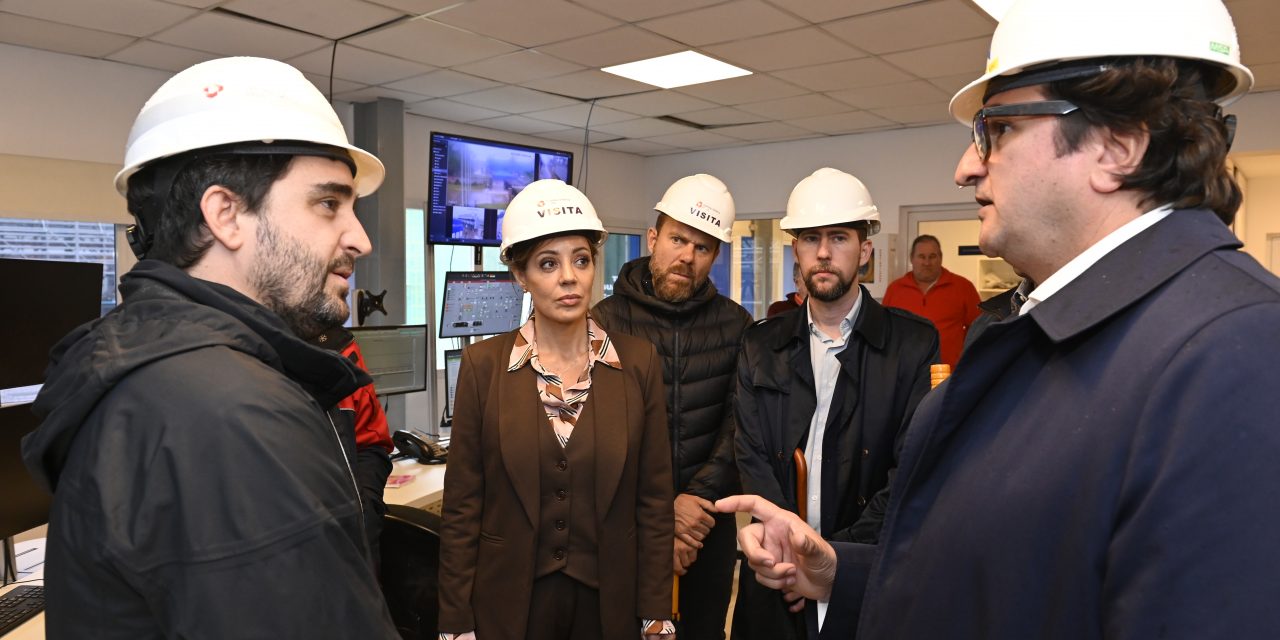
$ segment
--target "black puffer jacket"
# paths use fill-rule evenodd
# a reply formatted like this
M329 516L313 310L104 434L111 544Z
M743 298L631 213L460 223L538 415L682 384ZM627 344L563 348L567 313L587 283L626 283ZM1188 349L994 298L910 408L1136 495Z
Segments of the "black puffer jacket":
M674 304L661 300L654 294L648 256L629 261L620 271L613 294L593 308L592 316L605 330L641 337L653 343L664 362L664 381L667 387L669 432L673 455L674 490L713 500L738 492L739 484L733 454L734 423L732 397L735 369L741 337L752 318L743 307L720 294L709 280L685 302Z

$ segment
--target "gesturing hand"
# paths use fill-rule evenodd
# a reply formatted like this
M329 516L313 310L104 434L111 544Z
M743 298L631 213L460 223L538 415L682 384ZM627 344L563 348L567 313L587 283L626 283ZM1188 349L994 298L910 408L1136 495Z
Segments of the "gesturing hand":
M757 581L767 587L797 594L816 600L827 600L835 579L836 559L834 549L816 532L795 514L779 507L758 496L742 495L720 499L715 506L719 512L747 512L758 521L738 531L738 541L749 565L757 573Z

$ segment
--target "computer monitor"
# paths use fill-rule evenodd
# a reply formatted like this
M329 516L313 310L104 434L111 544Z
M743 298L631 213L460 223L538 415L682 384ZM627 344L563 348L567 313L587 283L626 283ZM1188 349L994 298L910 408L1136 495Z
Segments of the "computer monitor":
M0 538L8 538L47 523L52 496L39 486L29 473L21 458L21 439L39 425L39 420L32 412L29 404L0 407Z
M525 296L514 276L508 271L487 272L448 272L445 278L439 338L451 338L489 335L507 332L520 327Z
M0 367L0 390L37 385L43 382L51 347L78 326L100 316L103 282L103 265L94 263L75 263L39 260L0 259L0 288L6 305L4 313L0 314L0 338L4 343L3 363Z
M373 379L376 392L380 395L402 394L426 390L427 370L426 362L427 334L425 325L396 326L359 327L351 330L363 356L367 371Z
M458 375L462 358L462 349L444 351L445 391L445 414L446 420L451 421L454 413L454 404L458 380Z
M426 212L429 243L498 246L501 241L502 220L508 203L529 183L541 179L555 178L570 183L574 155L567 151L433 132L430 141L429 199Z

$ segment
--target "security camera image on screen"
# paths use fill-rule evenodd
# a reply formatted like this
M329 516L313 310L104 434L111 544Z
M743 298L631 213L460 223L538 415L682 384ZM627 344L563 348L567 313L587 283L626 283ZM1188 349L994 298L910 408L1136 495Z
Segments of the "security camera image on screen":
M557 178L568 182L572 171L572 153L549 149L432 132L430 151L430 193L427 212L429 242L436 243L498 246L501 241L501 226L507 204L532 181L548 178Z
M447 272L445 279L440 330L440 338L462 337L488 335L507 332L519 327L524 295L518 284L509 272Z

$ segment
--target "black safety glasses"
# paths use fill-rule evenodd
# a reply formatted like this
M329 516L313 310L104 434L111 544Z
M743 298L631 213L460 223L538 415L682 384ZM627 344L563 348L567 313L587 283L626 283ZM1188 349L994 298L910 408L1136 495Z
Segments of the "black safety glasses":
M1064 100L1049 100L1033 102L1006 104L980 109L974 116L972 125L973 141L981 161L986 162L989 156L991 148L987 119L994 117L1027 116L1043 115L1064 116L1079 110L1079 106Z

